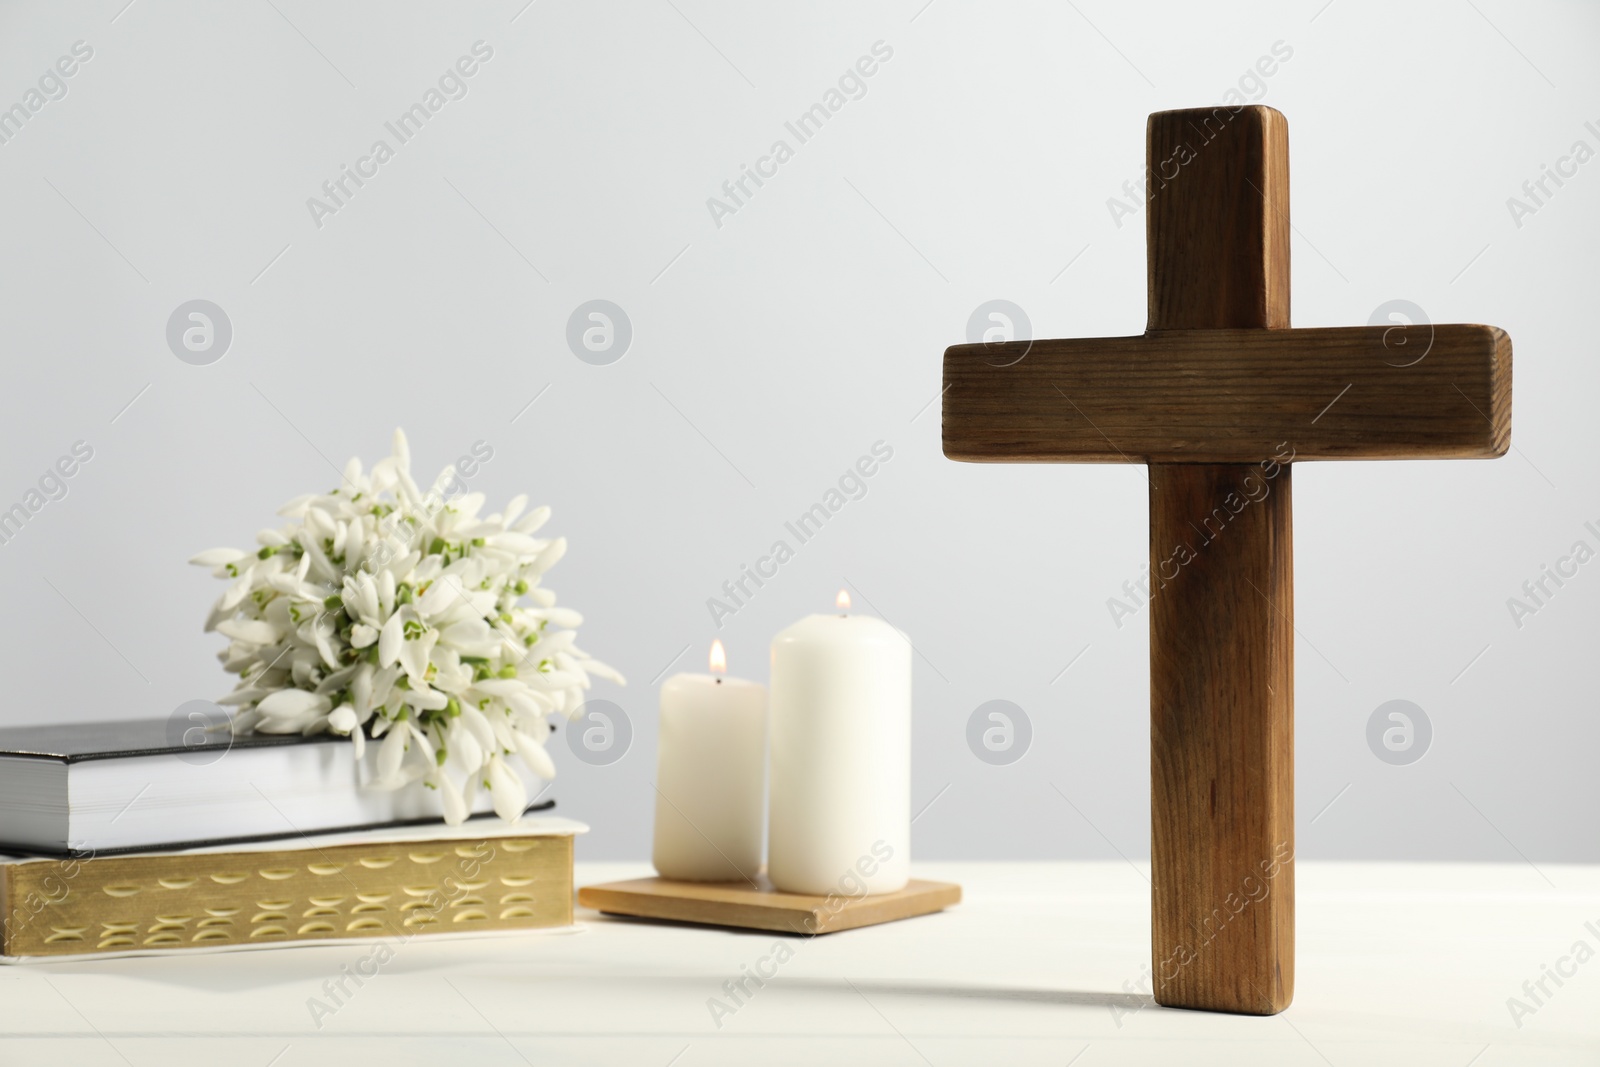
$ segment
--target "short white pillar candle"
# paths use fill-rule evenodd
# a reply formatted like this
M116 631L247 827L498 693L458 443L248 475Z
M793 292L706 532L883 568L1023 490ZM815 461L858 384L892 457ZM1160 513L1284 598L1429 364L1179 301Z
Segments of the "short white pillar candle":
M699 674L677 674L666 680L661 690L653 865L663 878L692 881L753 881L761 869L766 775L766 690L758 683L738 678ZM725 654L720 641L715 641L711 653L712 671L726 672Z
M776 889L798 893L855 895L893 892L906 886L909 876L912 649L908 637L881 619L848 613L849 597L841 590L838 613L809 615L780 633L772 644L770 744L771 770L768 874Z

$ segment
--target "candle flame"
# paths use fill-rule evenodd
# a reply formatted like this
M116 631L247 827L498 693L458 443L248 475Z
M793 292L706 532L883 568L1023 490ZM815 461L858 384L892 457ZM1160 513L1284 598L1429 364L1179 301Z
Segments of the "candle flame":
M836 607L842 611L848 611L851 607L851 599L849 594L846 590L841 589L836 598Z
M712 673L724 676L727 672L726 654L725 649L720 639L714 639L709 655L709 668Z

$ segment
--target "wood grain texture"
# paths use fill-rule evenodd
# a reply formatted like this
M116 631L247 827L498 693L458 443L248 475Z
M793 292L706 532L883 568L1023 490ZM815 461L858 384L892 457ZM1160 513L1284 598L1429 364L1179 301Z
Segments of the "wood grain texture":
M951 346L944 355L944 454L958 460L1000 462L1254 462L1274 454L1288 441L1297 459L1483 458L1503 455L1510 445L1511 341L1501 329L1478 325L1297 329L1173 329L1137 336Z
M1257 1014L1271 1014L1288 1006L1293 990L1293 624L1290 465L1155 464L1150 467L1152 905L1154 996L1163 1005Z
M1246 444L1245 463L1149 464L1151 565L1152 955L1156 1001L1167 1006L1256 1014L1281 1012L1293 998L1293 865L1279 865L1270 884L1260 881L1281 849L1293 856L1293 734L1291 468L1261 461L1260 439L1226 433L1255 409L1277 430L1285 415L1278 389L1301 368L1328 362L1326 349L1345 341L1364 351L1377 337L1311 330L1303 357L1272 359L1273 343L1287 340L1290 317L1289 171L1286 121L1270 107L1157 113L1147 124L1147 154L1153 173L1146 238L1150 345L1180 330L1165 362L1188 365L1169 379L1204 409L1147 407L1151 422L1173 420L1182 435L1207 428L1214 413L1226 410L1222 435L1195 439ZM1235 367L1243 350L1268 353L1268 364L1240 377ZM1306 437L1333 413L1289 419L1304 429L1272 443ZM1181 160L1172 180L1156 184L1163 159ZM1369 434L1385 421L1360 426ZM1296 397L1286 409L1300 415Z
M1252 105L1157 112L1147 120L1148 205L1147 210L1147 252L1148 330L1184 329L1287 328L1290 320L1288 131L1285 116L1270 107Z
M692 883L654 877L582 887L577 895L579 904L605 913L806 935L818 935L933 913L960 902L961 886L950 883L912 880L900 891L861 897L823 896L779 892L762 874L755 887L746 882Z

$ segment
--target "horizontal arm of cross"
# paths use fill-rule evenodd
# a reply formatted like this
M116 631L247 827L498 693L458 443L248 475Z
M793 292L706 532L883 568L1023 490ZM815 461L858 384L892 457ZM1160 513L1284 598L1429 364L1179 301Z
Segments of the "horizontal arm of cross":
M956 460L998 462L1135 462L1252 463L1277 454L1287 442L1295 459L1489 458L1505 454L1510 442L1511 342L1504 330L1483 325L1377 326L1344 328L1163 330L1137 336L957 345L944 356L943 442L945 455Z

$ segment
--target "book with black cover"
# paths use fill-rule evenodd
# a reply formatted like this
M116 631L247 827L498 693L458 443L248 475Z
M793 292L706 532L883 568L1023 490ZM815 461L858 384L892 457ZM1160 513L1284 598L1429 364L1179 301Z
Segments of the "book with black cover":
M440 819L439 803L429 790L382 790L369 787L375 746L369 745L366 761L357 761L350 739L326 735L234 735L182 718L0 727L0 852L76 857L282 838L372 827L418 825ZM490 797L480 792L473 810L488 812ZM538 780L526 775L531 797L543 789ZM553 808L550 800L528 810Z

